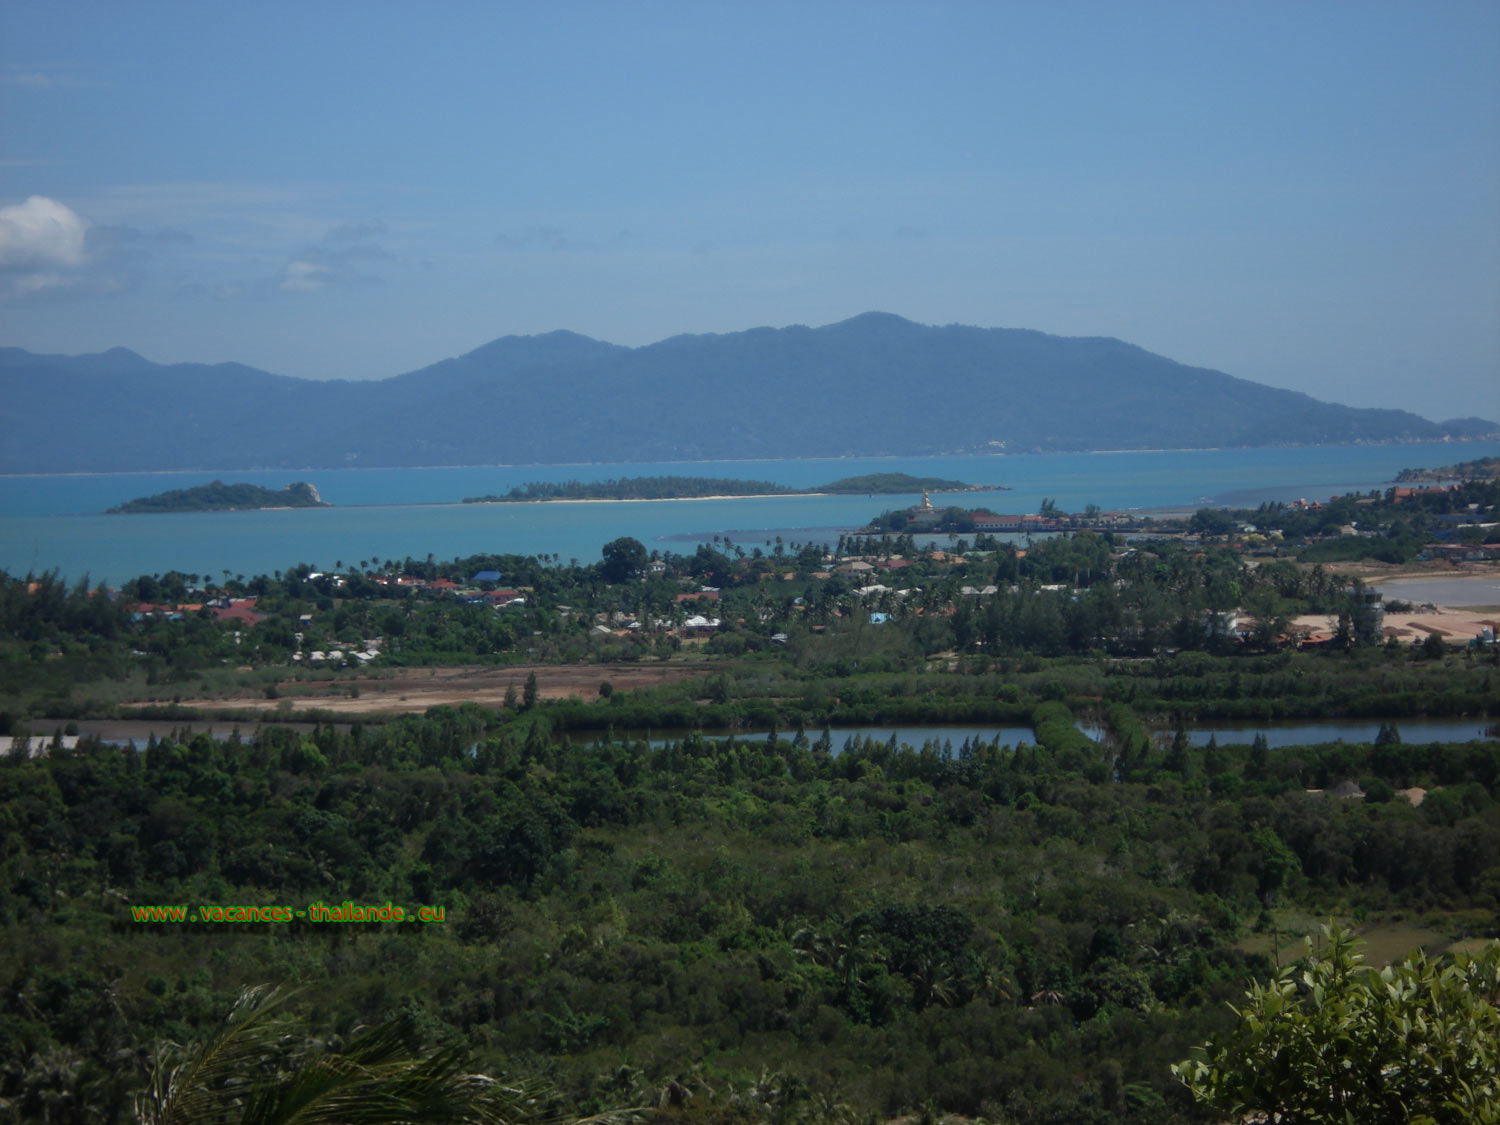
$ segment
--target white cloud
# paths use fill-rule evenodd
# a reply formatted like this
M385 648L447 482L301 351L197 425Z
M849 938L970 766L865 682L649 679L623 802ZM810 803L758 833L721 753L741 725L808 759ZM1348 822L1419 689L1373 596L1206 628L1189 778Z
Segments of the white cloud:
M0 208L0 272L41 272L59 267L76 267L84 264L86 236L89 224L73 210L58 201L42 196L32 196L23 203Z
M92 223L64 203L46 196L33 196L20 203L0 208L0 300L106 296L127 291L139 284L153 259L193 246L195 239L189 232L171 227L151 231L124 225Z
M311 292L320 290L326 287L332 279L332 272L325 266L304 260L297 260L288 264L281 285L282 290L298 292Z
M325 247L309 246L286 266L280 282L280 289L292 292L315 292L335 285L342 286L380 283L381 278L369 271L372 263L392 261L392 256L381 247L366 242L332 251Z

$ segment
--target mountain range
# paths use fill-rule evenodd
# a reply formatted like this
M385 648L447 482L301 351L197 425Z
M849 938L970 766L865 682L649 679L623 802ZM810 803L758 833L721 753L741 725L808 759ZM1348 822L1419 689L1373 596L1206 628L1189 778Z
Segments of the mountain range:
M1400 410L1352 408L1179 363L1112 338L1064 338L1028 330L920 325L890 314L870 313L824 327L760 328L722 335L683 335L633 349L566 332L500 338L465 355L381 381L316 381L279 376L237 364L155 364L124 348L71 358L0 347L0 396L8 425L0 449L0 473L88 472L612 462L1221 447L1459 439L1500 436L1500 424L1473 418L1436 423Z

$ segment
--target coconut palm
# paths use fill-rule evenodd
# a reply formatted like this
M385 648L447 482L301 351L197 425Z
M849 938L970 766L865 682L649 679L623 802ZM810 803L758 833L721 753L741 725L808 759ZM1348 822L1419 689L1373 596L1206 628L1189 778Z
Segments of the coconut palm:
M468 1051L460 1045L429 1052L417 1050L403 1021L389 1021L358 1031L341 1051L307 1039L297 1022L283 1012L286 992L262 987L244 990L219 1033L195 1049L168 1045L156 1051L149 1088L136 1098L136 1117L144 1125L365 1125L404 1125L417 1122L473 1125L556 1125L571 1118L558 1110L547 1088L536 1082L508 1083L470 1071Z

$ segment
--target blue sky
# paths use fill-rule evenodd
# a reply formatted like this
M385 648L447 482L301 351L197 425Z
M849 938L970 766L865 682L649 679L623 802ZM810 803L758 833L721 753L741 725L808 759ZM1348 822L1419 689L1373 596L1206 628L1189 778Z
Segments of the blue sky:
M632 346L683 333L828 323L876 308L916 320L1119 337L1178 360L1355 405L1403 407L1433 418L1478 414L1500 420L1500 4L1484 3L624 3L102 3L0 2L0 344L71 354L126 345L159 362L232 360L299 377L382 378L465 352L499 336L565 329Z

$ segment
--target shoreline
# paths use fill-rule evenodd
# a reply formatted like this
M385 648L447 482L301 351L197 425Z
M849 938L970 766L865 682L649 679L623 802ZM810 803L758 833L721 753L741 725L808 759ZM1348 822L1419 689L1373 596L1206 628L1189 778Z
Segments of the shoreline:
M1226 452L1239 451L1336 448L1389 448L1425 445L1457 447L1478 444L1496 444L1492 436L1406 440L1299 443L1292 442L1234 446L1056 450L1052 449L943 451L930 453L866 453L813 457L707 458L669 459L649 463L661 465L761 464L779 462L822 463L964 459L1099 455ZM191 474L356 472L579 468L634 463L630 462L563 461L550 462L408 465L329 465L128 469L104 470L58 470L43 472L0 472L0 480L124 476L186 475Z
M460 502L467 505L585 504L598 503L659 503L663 502L783 499L817 497L841 497L858 498L862 496L872 500L882 497L894 497L918 495L921 490L914 492L886 492L872 493L812 491L795 491L772 493L653 497L613 497L579 498L551 497L528 499L466 499ZM969 489L941 492L928 490L930 496L957 496L980 492L1012 491L1007 486L985 486Z
M841 495L846 495L839 493L802 492L785 492L765 494L741 494L665 497L617 497L575 498L553 497L530 499L463 499L460 503L472 506L551 504L636 503L653 503L695 501L716 501L750 499L773 499Z

